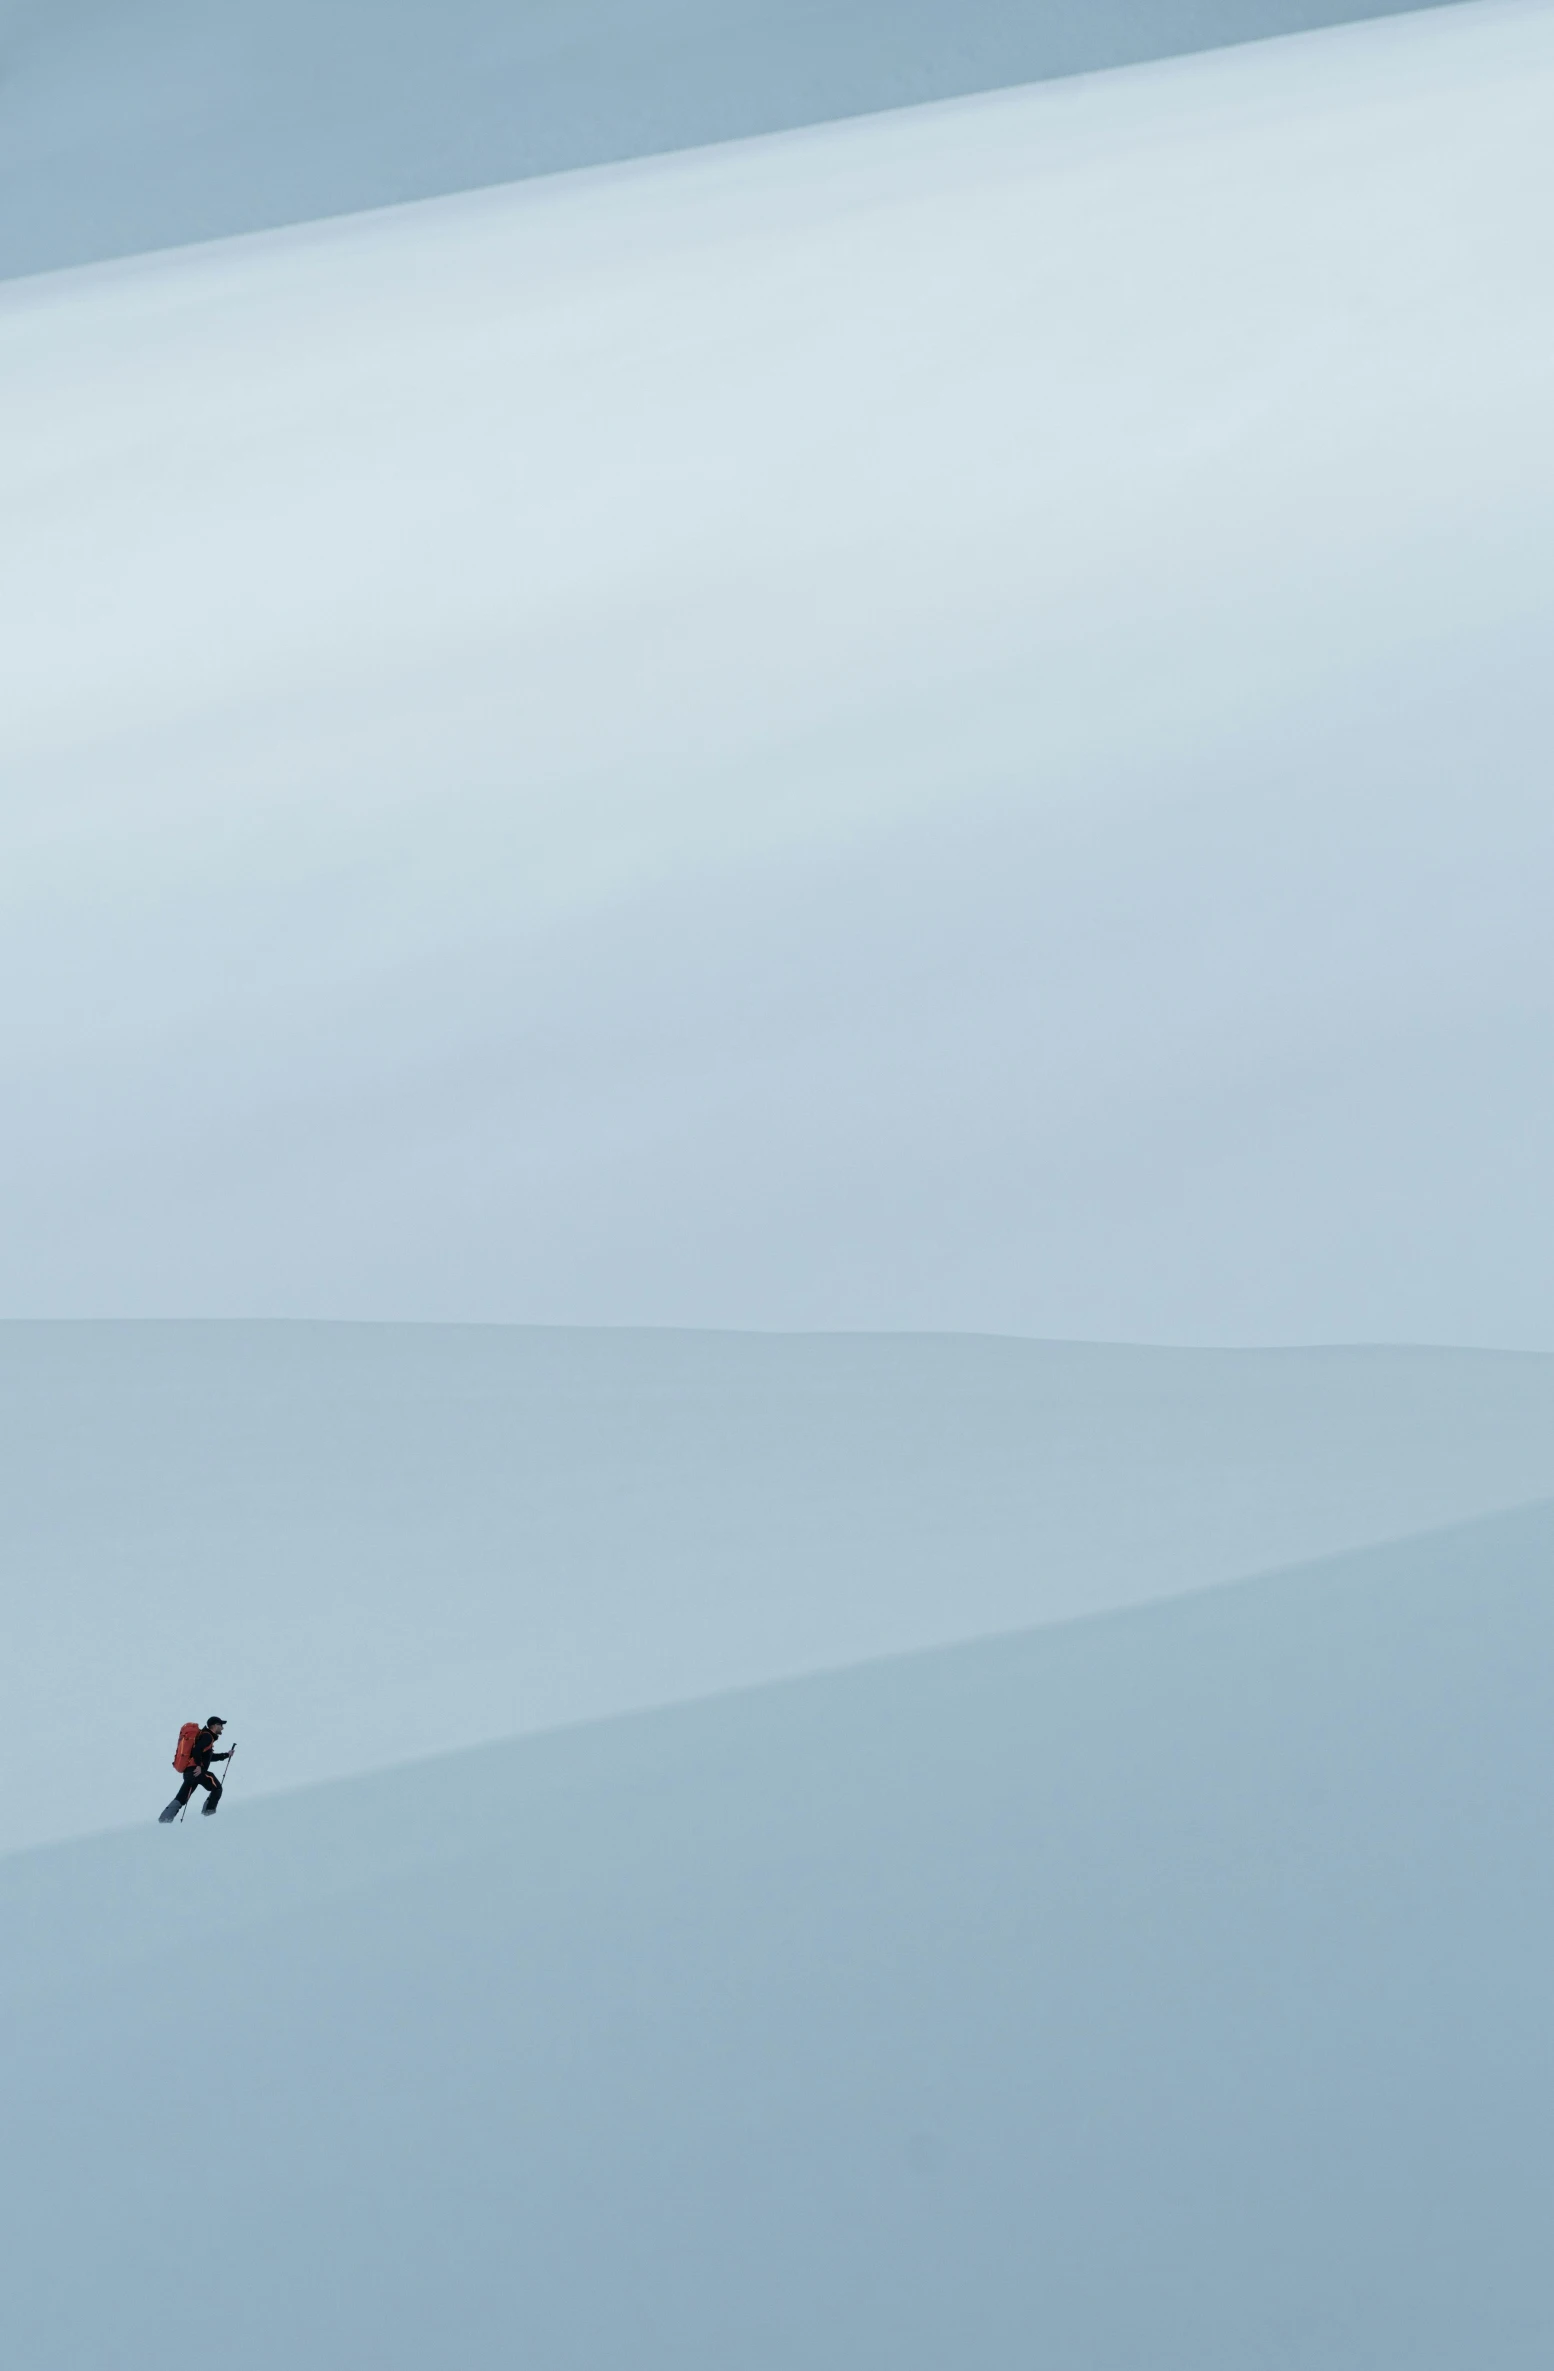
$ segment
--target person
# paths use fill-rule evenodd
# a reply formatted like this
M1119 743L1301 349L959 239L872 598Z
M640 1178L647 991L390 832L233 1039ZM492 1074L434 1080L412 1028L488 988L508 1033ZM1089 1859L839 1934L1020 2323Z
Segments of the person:
M210 1716L196 1738L179 1792L159 1816L161 1824L169 1824L177 1818L199 1787L207 1790L207 1798L202 1807L203 1816L210 1816L217 1810L222 1794L222 1783L210 1769L213 1762L230 1760L232 1751L218 1752L216 1746L226 1724L219 1716Z

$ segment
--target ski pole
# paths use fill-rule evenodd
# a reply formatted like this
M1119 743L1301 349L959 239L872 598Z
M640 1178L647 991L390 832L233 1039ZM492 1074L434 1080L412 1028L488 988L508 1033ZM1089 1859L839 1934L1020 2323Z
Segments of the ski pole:
M178 1824L182 1824L186 1818L191 1797L185 1801L179 1816ZM235 1743L226 1756L228 1763L228 1776L230 1776L230 1760L235 1757ZM225 1781L220 1782L223 1796L225 1791Z

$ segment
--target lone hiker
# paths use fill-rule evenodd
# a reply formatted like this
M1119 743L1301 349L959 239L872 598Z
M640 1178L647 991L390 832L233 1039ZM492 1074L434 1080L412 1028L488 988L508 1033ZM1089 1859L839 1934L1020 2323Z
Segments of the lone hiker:
M222 1783L211 1771L211 1762L230 1761L233 1749L218 1753L215 1748L226 1724L219 1716L210 1716L202 1728L187 1722L180 1732L173 1766L184 1774L179 1792L159 1816L160 1824L171 1824L192 1798L196 1789L203 1787L208 1791L202 1814L209 1817L217 1811L222 1793Z

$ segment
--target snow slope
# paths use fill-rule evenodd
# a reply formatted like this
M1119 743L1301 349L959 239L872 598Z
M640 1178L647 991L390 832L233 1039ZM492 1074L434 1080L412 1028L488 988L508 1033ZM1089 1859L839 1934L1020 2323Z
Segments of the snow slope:
M1190 1353L943 1338L788 1338L425 1328L57 1326L0 1327L0 1556L8 1656L0 1734L0 1850L143 1820L172 1792L168 1764L179 1723L218 1710L233 1724L244 1798L482 1741L1136 1603L1554 1495L1554 1359L1426 1352Z
M1486 2L20 283L0 296L0 1066L9 1124L0 1187L0 1306L12 1314L490 1317L561 1323L953 1329L1138 1340L1554 1342L1547 1221L1554 1017L1546 663L1554 588L1546 226L1554 199L1554 10L1536 0Z
M478 2357L563 2371L1028 2364L1058 2371L1372 2371L1543 2370L1554 2338L1546 2270L1554 2100L1550 2029L1554 1516L1547 1507L1364 1557L1107 1619L494 1750L198 1821L0 1862L0 2206L9 2245L0 2344L27 2371L154 2371L177 2330L215 2333L230 2371L395 2371Z
M824 7L776 0L308 0L0 0L0 274L34 271L640 154L688 146L1351 18L1385 14L1413 0L826 0Z

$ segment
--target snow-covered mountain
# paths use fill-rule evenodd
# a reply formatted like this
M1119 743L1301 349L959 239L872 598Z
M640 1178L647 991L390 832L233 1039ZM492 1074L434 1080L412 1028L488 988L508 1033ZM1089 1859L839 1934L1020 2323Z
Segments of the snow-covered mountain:
M24 278L0 286L0 1892L0 2362L30 2371L152 2371L197 2350L235 2371L1006 2371L1545 2371L1551 2346L1554 1375L1550 649L1554 5L1473 4ZM1335 13L1302 0L609 5L0 0L0 271L658 147ZM216 1710L240 1749L221 1819L156 1827L178 1724Z
M659 151L665 151L1349 19L1387 14L1420 0L825 0L823 7L784 0L112 0L0 0L0 276L120 255Z
M1554 1021L1546 677L1554 603L1545 227L1554 198L1554 12L1540 0L1485 2L12 284L0 294L0 1057L13 1157L0 1174L0 1305L15 1314L471 1317L566 1323L945 1328L1139 1340L1554 1342L1547 1217Z
M0 1862L0 2192L7 2242L0 2349L28 2371L160 2371L190 2332L235 2371L404 2371L477 2358L567 2371L1043 2365L1054 2371L1335 2371L1335 2366L1542 2371L1554 2340L1546 2267L1554 2102L1550 2031L1554 1522L1545 1508L1236 1590L476 1754L246 1809Z

